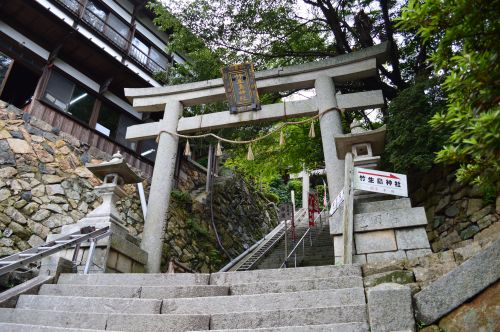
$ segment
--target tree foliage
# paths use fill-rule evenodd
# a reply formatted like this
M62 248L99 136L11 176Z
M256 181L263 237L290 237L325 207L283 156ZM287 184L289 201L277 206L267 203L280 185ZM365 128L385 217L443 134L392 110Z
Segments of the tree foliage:
M383 159L387 163L386 167L392 168L396 172L406 173L420 170L427 171L432 167L436 152L440 150L449 135L447 131L434 129L430 126L429 121L433 115L445 109L446 103L444 94L435 80L428 80L424 78L418 78L415 83L403 91L395 98L391 102L388 108L387 127L387 141Z
M318 134L315 138L308 138L309 129L309 125L288 125L283 130L283 134L285 138L285 145L279 145L279 133L270 136L259 142L252 144L252 150L256 159L250 161L246 159L248 146L244 145L235 146L236 151L232 155L226 162L226 166L235 167L241 170L248 176L250 176L260 181L269 182L279 174L292 173L297 173L301 171L304 164L309 169L314 169L323 165L323 152L321 143L321 139ZM267 132L267 127L264 130L253 134L258 135ZM315 129L318 133L319 125L316 120Z
M430 0L410 0L402 15L400 26L407 29L417 29L419 37L427 43L437 45L430 55L430 61L437 76L444 77L443 88L447 95L448 100L446 109L434 115L430 122L433 127L439 130L452 130L446 146L437 155L436 161L449 164L460 163L460 168L457 174L458 180L471 181L491 188L500 177L500 70L499 51L500 21L498 17L500 0L458 0L452 1Z
M406 87L409 79L413 77L415 72L426 69L423 65L426 57L426 49L418 38L414 38L414 34L408 34L402 38L397 38L404 35L394 25L394 19L400 15L401 3L393 0L347 0L341 1L319 0L227 0L223 1L205 0L188 1L182 0L165 0L166 8L160 2L153 6L158 16L157 23L172 32L172 50L181 50L192 43L192 35L196 36L225 63L233 63L248 59L255 63L257 69L266 69L306 62L347 53L387 41L391 44L388 67L380 64L379 68L384 80L368 79L363 81L361 86L352 87L349 83L338 88L343 92L348 92L353 89L383 89L386 96L390 99L396 96L398 91ZM178 27L185 27L189 34ZM172 17L178 22L172 24Z

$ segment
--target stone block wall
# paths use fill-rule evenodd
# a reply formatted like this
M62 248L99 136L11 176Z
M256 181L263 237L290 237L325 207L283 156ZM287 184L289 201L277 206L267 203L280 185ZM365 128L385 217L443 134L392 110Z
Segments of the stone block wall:
M426 229L433 252L438 252L463 246L475 240L480 240L493 234L500 234L500 196L493 198L486 197L477 186L461 184L457 182L452 169L435 168L427 174L415 177L410 181L410 185L412 205L425 207L428 223ZM497 185L497 192L500 192L500 181Z
M192 270L204 272L210 272L217 271L228 262L270 232L277 224L277 212L275 206L271 203L249 183L239 176L216 178L214 184L214 193L212 205L204 189L193 190L191 194L174 192L173 196L177 197L172 206L168 221L162 266L163 271L168 267L169 259L173 259L188 266ZM219 236L223 249L218 245L217 236Z
M355 211L354 216L354 252L353 263L366 263L405 259L411 259L431 253L429 242L424 228L427 223L424 208L411 208L408 199L395 199L383 201L363 203L354 203ZM335 261L341 261L343 254L343 244L341 214L337 210L337 214L330 218L330 230L334 240ZM366 213L355 213L361 211Z
M177 183L176 187L181 191L188 192L196 188L203 186L206 182L207 169L201 165L193 161L189 160L185 158L182 158L179 173L176 179Z
M426 287L431 283L454 269L484 249L489 247L493 242L494 238L489 238L484 240L468 244L463 247L455 249L427 255L411 259L407 259L368 263L362 266L365 287L373 287L382 283L391 282L403 284L407 284L412 290L413 295Z

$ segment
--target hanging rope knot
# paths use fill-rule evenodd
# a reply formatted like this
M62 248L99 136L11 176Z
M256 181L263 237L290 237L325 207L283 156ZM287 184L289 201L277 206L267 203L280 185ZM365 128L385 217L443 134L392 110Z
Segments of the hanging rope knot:
M157 135L155 140L157 144L158 142L159 144L159 140L162 133L166 133L172 135L178 136L178 135L162 129L162 130L159 131L158 135Z
M333 107L329 108L320 113L319 116L320 119L326 114L333 111L339 111L337 112L341 113L345 112L345 109L343 109L336 107Z

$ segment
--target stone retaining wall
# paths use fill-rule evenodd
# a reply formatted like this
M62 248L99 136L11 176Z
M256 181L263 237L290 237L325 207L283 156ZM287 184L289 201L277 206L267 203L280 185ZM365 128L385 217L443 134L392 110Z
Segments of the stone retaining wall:
M412 259L398 260L383 262L370 263L362 265L365 287L372 287L385 282L393 282L403 284L407 284L412 288L412 293L416 293L427 286L434 281L457 267L482 250L490 246L500 235L497 234L469 244L453 250L449 250Z
M492 247L500 235L491 235L482 239L453 250L449 250L413 259L366 264L362 266L364 286L369 288L385 283L394 283L405 284L409 286L414 296L435 281L451 272L477 254L489 248L490 252ZM499 283L495 283L470 302L466 302L442 318L432 326L426 327L424 323L417 320L417 324L421 331L434 332L473 331L477 330L486 331L496 331L500 327L498 319Z
M479 240L492 234L500 232L500 196L492 199L484 196L477 186L465 185L457 182L452 169L435 168L426 175L413 178L410 185L412 206L425 206L428 223L426 230L433 251L437 252L455 248L469 244L474 240ZM497 185L497 192L500 192L500 181Z

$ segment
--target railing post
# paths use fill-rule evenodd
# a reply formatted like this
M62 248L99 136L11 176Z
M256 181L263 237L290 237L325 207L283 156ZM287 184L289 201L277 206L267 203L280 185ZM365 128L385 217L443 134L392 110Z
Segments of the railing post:
M287 241L287 220L285 217L284 239L284 251L285 263L285 267L287 267L288 252Z
M353 157L351 152L347 152L345 156L345 170L344 197L343 224L343 247L344 251L343 258L343 264L352 264L353 252L353 184Z
M90 267L90 266L92 262L96 244L96 240L97 239L93 238L89 240L91 241L91 243L86 263L84 269L84 274L88 274Z

